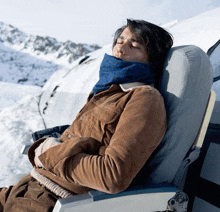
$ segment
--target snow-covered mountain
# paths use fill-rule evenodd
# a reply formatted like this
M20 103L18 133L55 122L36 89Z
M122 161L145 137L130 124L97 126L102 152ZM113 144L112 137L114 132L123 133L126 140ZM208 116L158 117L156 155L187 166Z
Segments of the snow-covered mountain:
M77 44L71 41L61 42L58 41L54 38L48 36L44 37L36 35L29 35L21 31L17 28L11 25L6 24L0 21L0 42L7 46L23 52L28 53L35 56L38 56L47 60L49 59L55 63L63 65L67 65L71 63L75 60L84 55L88 53L96 50L100 48L98 45L94 45L82 44L81 43Z
M70 67L75 60L91 52L100 48L98 45L76 44L70 41L63 42L59 42L54 38L29 35L10 25L0 22L0 81L12 83L16 83L26 85L36 85L42 87L52 74L63 66Z

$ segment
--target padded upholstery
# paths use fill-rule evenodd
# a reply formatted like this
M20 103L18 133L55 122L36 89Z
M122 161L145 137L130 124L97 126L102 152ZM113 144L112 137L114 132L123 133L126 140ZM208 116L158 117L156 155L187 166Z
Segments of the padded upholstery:
M195 139L203 117L212 84L213 75L210 62L206 54L199 48L195 46L179 46L171 49L167 57L160 85L160 91L164 98L167 110L168 124L167 131L163 140L151 157L147 164L145 171L148 171L149 177L145 181L149 183L158 183L165 182L172 183L173 180L180 165Z

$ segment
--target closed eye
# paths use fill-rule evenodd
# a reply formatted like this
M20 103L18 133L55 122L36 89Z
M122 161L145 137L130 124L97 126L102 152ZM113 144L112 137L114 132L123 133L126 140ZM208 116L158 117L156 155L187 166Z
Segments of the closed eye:
M132 47L139 49L140 48L140 44L136 42L133 42L132 45Z
M133 48L135 48L140 49L142 44L135 39L131 38L127 40L130 42L130 46ZM119 36L116 42L116 44L123 44L125 40L126 39L122 36Z
M122 44L123 42L123 37L120 37L118 38L116 43L118 44Z
M117 41L116 44L122 44L124 42L120 41Z

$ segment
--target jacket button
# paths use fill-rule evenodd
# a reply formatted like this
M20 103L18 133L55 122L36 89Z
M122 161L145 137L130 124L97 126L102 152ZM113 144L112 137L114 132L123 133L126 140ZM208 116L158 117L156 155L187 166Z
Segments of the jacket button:
M82 121L84 118L83 116L82 116L78 119Z
M72 138L72 135L70 134L68 134L68 138Z

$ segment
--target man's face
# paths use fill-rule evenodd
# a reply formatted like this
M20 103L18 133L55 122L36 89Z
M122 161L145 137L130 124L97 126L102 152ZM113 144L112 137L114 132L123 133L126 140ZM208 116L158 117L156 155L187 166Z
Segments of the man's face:
M129 61L140 62L149 63L149 56L147 52L144 44L140 43L135 35L133 35L128 27L127 26L118 38L116 44L113 48L112 54L116 57L123 60Z

